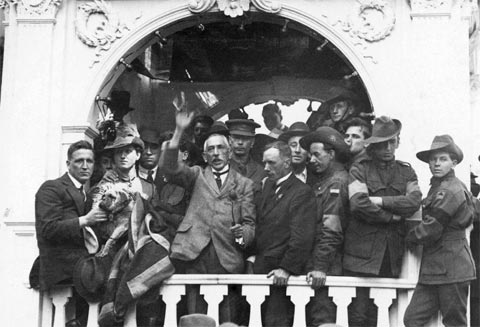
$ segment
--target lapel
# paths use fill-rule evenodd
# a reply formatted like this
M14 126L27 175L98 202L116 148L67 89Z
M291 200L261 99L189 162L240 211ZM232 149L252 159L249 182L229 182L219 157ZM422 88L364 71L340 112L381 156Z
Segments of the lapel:
M75 186L71 180L67 173L65 173L61 178L62 182L66 187L66 191L72 199L74 202L77 209L77 211L80 216L84 214L85 212L85 205L84 198L83 196Z
M209 185L212 190L217 194L220 194L220 190L218 188L217 184L215 180L215 176L213 174L212 168L209 166L207 166L204 171L204 177L207 185ZM222 190L224 187L224 185L222 185Z
M297 179L293 173L292 173L288 179L284 181L274 198L268 201L267 197L270 192L274 192L275 188L276 188L276 184L270 181L265 187L266 194L263 198L262 206L263 210L262 215L265 216L272 210L277 207L279 203L281 203L290 189L294 185L294 181Z
M223 183L220 191L220 195L224 195L226 193L230 192L230 190L234 189L237 183L236 182L237 178L236 177L237 172L234 170L230 169L229 173L228 173L224 183ZM216 186L216 182L214 180L215 184Z

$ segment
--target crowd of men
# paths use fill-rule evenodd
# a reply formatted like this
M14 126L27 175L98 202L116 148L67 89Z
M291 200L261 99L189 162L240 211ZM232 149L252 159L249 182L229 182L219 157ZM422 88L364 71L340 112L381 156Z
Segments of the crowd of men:
M475 271L465 231L473 222L476 200L454 173L454 167L463 160L463 153L449 135L436 136L429 150L418 152L417 157L428 164L432 173L431 188L423 202L416 174L410 164L397 159L395 153L400 144L401 121L384 116L377 117L373 125L357 115L351 93L343 91L325 103L327 115L323 120L293 123L289 128L282 124L281 110L274 104L266 105L262 113L270 135L259 139L254 130L261 126L238 111L224 123L202 116L196 116L182 104L177 104L175 131L161 134L153 130L140 130L140 137L130 134L118 135L113 144L106 147L113 155L98 153L97 160L107 171L93 192L93 206L83 187L91 177L94 167L94 151L87 141L77 142L69 148L66 174L41 186L36 196L36 224L40 257L40 288L45 291L57 285L71 283L78 260L92 255L107 257L99 248L111 237L113 228L99 228L112 220L101 205L94 205L119 186L142 199L147 229L145 244L159 244L159 248L169 250L143 266L138 263L149 258L147 250L137 249L132 230L124 236L126 244L123 255L120 243L112 256L113 266L126 271L119 280L138 281L140 276L156 273L160 278L145 280L133 289L128 282L103 304L100 319L100 326L122 325L126 300L149 297L149 290L175 271L184 274L266 274L273 282L269 296L262 307L263 326L292 326L294 309L286 294L289 275L305 275L316 294L307 306L307 326L318 326L336 321L336 308L325 286L327 276L399 277L405 248L423 244L424 250L419 282L404 318L406 326L423 326L440 310L445 326L467 326L466 307L469 282L475 278ZM349 326L376 326L377 313L368 288L358 288L349 310ZM232 286L220 309L220 320L248 325L248 308L242 299L240 286ZM150 300L143 301L143 326L161 326L157 299L150 294ZM207 312L198 286L187 287L185 313ZM85 326L85 303L76 292L77 318L70 326ZM423 220L412 227L407 222L423 205ZM128 209L129 215L138 214L140 204L134 202ZM189 128L194 131L193 138L184 137ZM255 151L260 151L260 161L256 159Z

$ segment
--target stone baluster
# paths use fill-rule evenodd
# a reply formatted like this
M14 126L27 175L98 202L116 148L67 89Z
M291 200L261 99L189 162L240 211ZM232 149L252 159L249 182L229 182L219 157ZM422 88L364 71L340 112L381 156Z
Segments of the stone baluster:
M389 307L391 306L393 299L395 299L397 295L396 289L384 288L370 288L370 296L374 301L375 305L378 307L378 311L377 326L390 326L389 311ZM392 322L392 326L396 326L400 325L399 322Z
M336 323L341 326L348 326L348 307L351 302L353 297L355 297L356 293L356 287L335 287L329 286L329 296L333 298L333 300L337 307Z
M228 295L228 285L200 285L200 293L204 295L204 298L208 305L208 309L207 314L208 315L216 320L217 324L219 320L219 304L223 299L224 295Z
M137 327L136 316L136 302L132 304L128 307L125 317L124 326L125 327Z
M293 327L300 327L305 326L306 321L305 312L305 308L306 304L310 301L310 297L314 296L314 290L307 286L288 286L286 294L290 297L291 301L295 306Z
M52 300L49 293L47 292L42 292L40 296L42 297L41 302L41 326L52 326L53 306Z
M261 305L265 300L265 296L269 294L270 289L268 285L242 285L242 295L246 296L246 300L250 305L250 318L249 327L262 327L261 316Z
M181 296L185 293L185 285L163 285L160 289L160 294L162 295L162 299L166 306L165 319L164 326L177 326L177 303L181 300Z
M99 302L90 303L89 301L89 308L87 326L90 327L98 327L98 322L99 304L100 306Z
M72 295L72 291L70 287L60 288L52 290L51 291L52 302L55 307L55 311L54 322L53 327L64 327L66 322L66 316L65 307L69 300Z

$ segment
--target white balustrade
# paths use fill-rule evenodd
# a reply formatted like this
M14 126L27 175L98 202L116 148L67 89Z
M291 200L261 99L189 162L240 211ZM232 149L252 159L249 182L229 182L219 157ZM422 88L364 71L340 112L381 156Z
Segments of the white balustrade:
M242 294L250 305L250 327L261 327L261 305L269 294L269 290L272 280L263 275L175 275L165 281L160 289L160 294L166 305L165 326L177 326L177 305L186 289L184 285L200 285L200 291L208 305L208 314L218 322L219 316L219 305L228 293L228 285L242 285ZM378 308L378 326L403 326L403 316L416 283L405 279L371 278L364 278L340 276L327 277L326 285L329 289L329 293L337 307L337 325L348 327L348 307L356 293L356 287L370 287L370 296ZM66 319L66 306L72 293L70 287L55 290L47 294L41 294L40 327L64 327ZM314 293L310 286L305 280L305 276L291 276L289 282L286 293L295 307L294 327L305 326L305 307L309 302ZM88 323L88 327L98 327L98 303L91 303ZM125 318L125 327L136 327L136 313L135 306L131 305ZM429 326L441 326L439 318L435 318ZM53 306L55 307L52 321Z

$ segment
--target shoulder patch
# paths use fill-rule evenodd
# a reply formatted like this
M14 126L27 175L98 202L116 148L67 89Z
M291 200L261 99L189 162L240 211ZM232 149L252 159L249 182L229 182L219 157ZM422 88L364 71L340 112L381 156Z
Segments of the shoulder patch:
M340 192L340 190L338 189L332 189L334 188L330 189L330 194L339 194Z
M398 160L396 160L397 163L403 166L410 167L412 166L407 162L402 161Z

